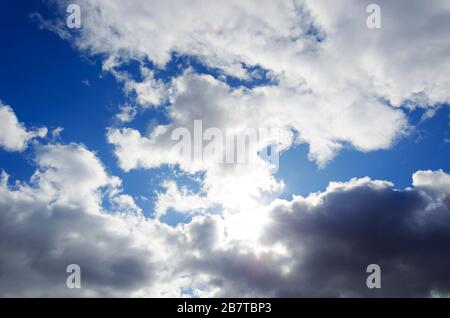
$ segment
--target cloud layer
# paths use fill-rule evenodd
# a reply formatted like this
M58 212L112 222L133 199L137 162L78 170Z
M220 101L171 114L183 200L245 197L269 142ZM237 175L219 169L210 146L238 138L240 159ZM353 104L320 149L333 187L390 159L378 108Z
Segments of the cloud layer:
M36 170L28 182L20 181L10 182L6 172L2 172L0 186L0 296L155 296L279 296L290 297L313 296L352 297L449 296L450 238L450 175L442 171L418 171L412 177L414 186L403 190L395 189L392 183L364 178L337 183L332 181L324 192L314 193L306 197L295 196L290 200L275 200L267 205L259 205L253 210L224 210L219 214L204 213L194 216L190 222L172 227L153 219L144 217L132 198L123 192L120 179L109 175L95 154L80 144L38 144L34 147ZM171 207L187 213L191 209L207 210L208 202L203 198L178 187L169 181L158 202L160 215ZM366 267L370 264L380 264L382 272L382 289L371 290L366 287ZM70 264L79 264L82 270L82 289L67 289L65 267Z
M249 232L259 218L263 220L252 240L232 234L234 225L227 217L207 214L195 216L191 222L172 228L154 219L144 218L137 210L117 204L109 211L101 207L100 198L127 203L114 178L108 177L94 155L81 145L49 145L40 150L37 171L29 183L9 184L7 175L3 173L0 188L0 270L1 296L183 296L183 290L190 289L193 296L328 296L332 297L423 296L449 295L450 289L449 280L450 252L450 192L439 185L449 182L450 176L441 171L420 171L413 175L414 188L402 190L394 189L392 183L365 178L330 184L326 191L305 197L295 197L290 201L276 200L254 217L254 223L243 225ZM82 290L70 290L65 287L65 267L72 262L82 267ZM369 291L365 284L367 264L380 264L382 271L382 289ZM74 159L62 166L51 162L61 162L68 154ZM82 174L85 169L98 171L98 175ZM86 189L81 201L77 189ZM73 179L70 175L76 170L81 177Z
M178 128L185 128L194 136L194 120L202 120L204 128L233 129L234 138L249 128L276 129L283 132L280 138L259 138L254 145L259 151L275 142L283 152L301 142L309 145L309 158L323 168L345 146L364 152L390 148L411 129L406 111L418 107L434 110L449 101L450 49L447 36L450 6L441 1L378 1L382 9L382 29L371 30L366 27L366 1L347 0L336 3L321 1L159 1L79 0L82 11L82 28L71 34L61 22L40 21L84 53L101 56L104 72L110 72L122 84L129 103L121 106L117 124L106 128L106 140L113 145L119 167L126 173L133 169L157 169L165 165L178 166L184 174L200 174L200 192L191 191L174 180L165 180L155 203L155 218L145 217L131 196L125 193L120 178L109 174L95 152L78 143L36 142L33 148L35 172L29 180L11 182L5 171L0 175L0 296L296 296L366 297L429 296L450 295L450 175L443 171L417 171L412 177L412 187L398 190L389 181L364 178L339 183L331 182L325 191L286 200L275 199L285 185L274 177L274 167L261 159L249 165L219 165L214 154L188 160L175 151L171 133ZM46 135L46 129L30 130L20 123L10 106L0 105L0 146L7 151L23 151L33 137ZM150 108L163 112L169 121L153 125L149 133L132 128L131 121ZM211 75L188 65L175 75L161 76L175 55L195 58ZM69 290L65 285L67 264L79 264L82 270L82 289ZM372 291L366 287L366 266L373 263L381 265L382 289ZM188 223L169 226L159 219L170 210L192 215ZM140 75L133 74L124 68L130 60L138 62Z

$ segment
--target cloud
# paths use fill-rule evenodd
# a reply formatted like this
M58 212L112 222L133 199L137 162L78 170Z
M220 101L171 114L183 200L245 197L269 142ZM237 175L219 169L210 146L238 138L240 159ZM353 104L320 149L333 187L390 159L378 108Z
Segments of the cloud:
M136 0L125 5L119 1L106 4L95 0L80 1L83 12L83 28L72 40L80 50L105 56L104 69L113 73L123 83L126 92L136 94L136 101L144 107L157 106L171 97L173 87L154 78L154 71L144 66L147 60L156 65L155 70L164 70L174 53L196 57L204 64L220 70L224 74L251 80L258 79L248 66L257 66L268 71L273 81L248 93L255 98L247 98L246 94L234 94L226 100L240 105L250 103L261 105L256 114L258 118L271 118L276 122L288 122L287 126L298 135L296 142L309 144L310 149L309 158L323 166L345 146L352 146L362 152L388 148L408 131L407 119L403 111L392 109L389 105L431 106L447 101L448 82L444 74L447 63L439 63L447 49L443 34L436 31L438 21L434 19L441 8L443 18L450 10L445 4L425 5L416 1L412 7L406 2L399 3L382 2L383 29L369 30L365 22L367 16L365 2L345 0L343 4L330 4L319 1L284 1L277 3L270 1L247 1L244 5L241 1L211 2L195 1L188 4L175 1L173 7L164 1L155 1L148 7ZM133 58L141 63L142 80L133 79L117 68ZM240 106L235 125L248 125L251 119ZM196 115L209 122L213 107L211 111ZM213 94L213 100L190 100L199 108L198 102L215 103ZM405 37L419 36L419 40L401 40ZM406 18L401 6L408 6ZM433 49L421 50L431 44ZM173 80L173 75L168 75L168 81ZM199 99L202 92L195 93Z
M365 25L367 14L363 14L370 1L358 1L349 0L331 4L325 1L305 1L311 13L315 18L315 22L323 28L327 34L326 45L326 55L321 59L325 68L331 67L335 70L342 70L345 80L360 84L365 91L373 91L379 96L389 100L392 104L398 106L406 103L412 106L429 107L449 102L448 88L450 84L445 74L450 66L448 56L450 48L446 40L449 23L450 4L439 1L432 1L425 4L421 0L409 1L376 1L381 9L381 29L368 30ZM330 80L335 81L333 75Z
M155 201L155 217L159 218L167 213L170 208L174 210L181 213L191 213L197 211L203 211L209 208L211 204L206 197L191 192L185 186L179 189L175 181L165 181L162 185L164 192L158 192L157 197Z
M163 266L170 264L165 258L171 255L170 246L177 242L162 244L166 239L170 241L171 230L168 226L144 218L131 196L122 193L120 179L108 175L97 157L81 144L50 144L39 147L36 154L37 169L30 181L11 184L6 173L2 172L0 186L0 273L0 295L8 297L14 296L25 297L97 297L178 295L178 287L169 285L177 281L175 277L168 284L166 275L172 275L171 268L163 270ZM66 288L66 267L70 264L78 264L82 271L82 288L74 290ZM149 247L148 240L150 236L153 243Z
M103 64L103 71L107 72L111 72L118 81L123 83L124 92L128 96L138 105L143 108L157 107L168 99L170 86L169 88L162 80L156 79L153 71L146 67L141 63L139 70L141 78L140 81L135 80L128 72L115 69L120 66L124 61L117 60L115 56L110 56Z
M245 127L263 128L268 126L265 122L258 123L256 118L250 123L242 125L240 121L242 117L249 118L250 108L256 109L256 105L243 105L238 97L245 94L245 91L239 90L231 94L227 85L208 76L200 76L189 73L174 81L172 88L178 92L171 97L173 102L168 114L173 122L168 125L157 125L148 136L142 136L139 131L129 128L112 128L108 130L108 141L115 145L115 151L122 169L126 171L138 168L157 168L163 165L178 165L185 171L191 173L206 172L203 186L208 193L211 201L226 204L234 204L249 200L251 196L258 197L262 191L272 192L281 189L282 185L273 178L270 172L273 168L262 159L246 164L235 164L225 165L219 162L217 154L206 154L201 158L181 156L175 146L180 142L172 138L173 132L178 128L187 129L192 137L194 136L194 121L200 119L205 130L211 126L224 131L228 128L236 128L232 136L237 136ZM258 140L256 147L260 149L270 144L269 140ZM231 188L228 186L230 182L237 185ZM287 141L279 140L284 143Z
M449 279L450 253L449 195L445 185L450 176L442 171L418 171L414 176L415 187L397 191L390 182L365 178L330 184L326 191L312 194L307 197L295 196L291 201L276 200L252 217L253 221L242 224L254 239L233 235L232 214L194 216L190 223L171 227L143 217L138 210L129 209L134 203L131 198L122 192L115 178L107 175L96 157L82 145L57 145L41 148L37 156L38 170L29 183L21 182L11 185L6 174L2 174L0 185L0 260L2 296L94 296L180 296L187 287L197 296L356 296L379 297L448 295L450 291ZM82 267L82 288L77 291L65 287L65 267L72 262ZM369 291L365 284L367 264L380 264L382 272L382 289ZM101 207L99 198L118 200L111 211ZM82 200L77 192L84 191Z
M0 146L5 150L10 152L17 151L21 151L25 150L30 140L37 137L45 137L47 133L47 128L41 128L31 131L26 129L23 124L19 122L14 112L10 106L5 105L0 102L0 122L2 123L2 127L0 130Z
M129 78L124 82L124 86L127 93L130 94L131 92L135 94L137 103L142 107L146 108L151 107L157 107L167 99L167 88L164 83L160 80L155 79L153 72L149 69L145 67L141 67L141 73L143 80L139 82Z
M181 169L190 173L205 171L204 187L213 201L229 205L233 202L241 202L263 197L265 193L276 193L282 189L283 184L272 176L274 169L272 165L260 158L244 164L222 165L215 154L206 154L202 158L186 157L176 151L178 142L170 137L177 128L187 129L191 136L195 136L194 121L202 120L203 131L209 128L217 129L225 135L227 131L231 131L230 139L246 135L246 129L251 128L268 132L268 136L259 138L250 144L248 148L262 150L273 144L278 145L279 151L286 150L295 143L293 130L298 131L297 142L308 142L310 146L310 157L323 165L334 156L334 152L346 143L351 143L362 151L389 148L397 136L407 125L402 113L375 101L335 106L328 104L319 105L315 108L311 108L311 96L300 93L296 94L297 90L278 87L262 87L251 90L242 88L233 88L209 75L200 75L189 71L172 80L171 105L167 113L172 122L166 125L158 125L146 136L132 128L112 128L108 130L108 141L115 146L115 151L120 167L126 171L138 168L157 168L163 165L179 165ZM224 144L224 149L230 149L229 144Z
M442 170L434 171L427 170L429 171L420 171L416 172L413 176L413 185L416 187L428 190L435 193L441 194L441 196L450 195L450 176Z
M206 64L223 69L227 73L243 78L251 76L243 65L259 65L279 75L284 73L288 79L298 83L304 82L316 94L329 97L340 95L339 91L355 90L360 97L373 96L386 98L396 105L409 101L425 106L447 102L449 97L447 91L449 83L445 76L450 66L448 58L450 49L446 40L450 10L449 5L438 0L426 4L419 0L409 1L378 1L381 11L382 28L373 30L368 29L366 23L367 16L366 9L370 1L347 0L331 4L327 1L248 1L244 5L241 1L213 2L194 1L188 4L181 1L172 1L170 6L164 1L154 1L150 7L137 0L130 1L126 6L118 0L107 4L94 0L84 0L79 2L83 10L83 27L80 37L73 39L80 49L121 58L149 59L162 69L170 59L172 52L198 56Z
M145 249L134 244L127 234L131 229L123 217L106 213L100 206L101 195L100 188L104 186L118 187L117 181L107 176L102 166L93 154L81 145L62 145L56 144L39 147L36 158L38 168L29 183L18 182L14 185L9 184L7 175L3 171L0 192L0 215L1 239L0 266L2 274L0 278L1 296L90 296L113 296L124 290L131 291L144 280L151 281L153 271ZM73 263L79 264L87 283L78 293L65 287L66 266Z
M121 122L123 123L127 123L133 120L137 113L136 108L132 106L128 105L122 105L120 108L120 113L116 114L116 118Z
M31 178L32 183L40 185L38 188L57 197L58 201L76 205L85 204L91 208L99 207L100 199L98 190L102 187L108 187L112 188L120 186L120 179L108 176L102 164L94 154L81 145L75 144L64 145L58 144L52 144L50 145L39 145L36 150L35 159L38 168Z
M420 188L397 190L388 182L362 178L343 183L331 183L325 192L313 194L307 197L294 197L292 201L278 200L271 204L269 220L263 230L260 245L262 252L239 253L239 244L228 243L225 248L202 248L200 253L187 258L188 266L200 275L208 275L210 291L214 295L237 296L322 297L422 297L450 295L449 268L450 263L449 254L450 238L449 205L447 200L433 199L423 193ZM366 266L376 263L382 267L381 289L371 290L366 287ZM441 171L427 172L434 181L443 176ZM217 224L210 224L208 228L221 232ZM208 235L215 237L216 233ZM419 171L416 175L424 173Z

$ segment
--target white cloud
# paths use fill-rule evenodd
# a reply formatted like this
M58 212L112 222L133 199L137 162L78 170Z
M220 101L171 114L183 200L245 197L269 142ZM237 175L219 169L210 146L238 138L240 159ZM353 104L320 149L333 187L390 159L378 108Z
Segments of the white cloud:
M283 74L294 83L303 83L317 95L331 98L336 95L347 94L347 90L355 91L359 97L385 97L396 105L412 99L421 103L434 104L448 101L449 48L446 39L450 10L448 3L437 0L425 3L419 0L409 1L377 1L381 8L382 29L370 30L366 25L366 8L370 1L347 0L334 3L327 1L245 1L208 2L192 1L188 4L182 1L172 1L173 5L167 5L167 1L154 1L148 7L138 0L129 1L126 5L119 1L111 1L107 4L96 0L84 0L79 2L85 13L81 37L75 39L78 46L94 53L106 53L115 57L140 59L147 57L161 68L169 61L172 52L198 56L204 62L239 77L250 77L240 63L251 65L260 65L278 76ZM316 34L320 34L321 42L316 41Z
M41 128L31 131L26 129L23 124L19 122L14 112L10 106L5 105L0 102L0 120L1 124L0 135L0 146L4 148L7 151L23 151L27 146L30 140L36 137L45 137L47 133L47 128Z
M136 94L137 103L143 107L156 107L160 105L167 97L167 88L162 81L155 79L152 71L145 67L141 67L141 73L143 80L139 82L129 79L125 83L125 89L128 93L133 92Z
M138 103L145 107L158 105L167 98L173 98L173 88L154 79L152 71L142 65L143 81L136 81L115 68L130 57L142 62L146 57L163 69L173 52L197 56L202 62L235 76L248 79L252 77L252 72L248 73L242 65L258 65L270 71L277 84L252 90L246 94L232 93L228 88L221 92L222 99L240 106L226 105L237 110L233 125L248 125L253 118L271 120L276 127L283 123L300 134L297 142L309 143L310 149L309 158L322 166L332 159L344 145L350 145L361 151L368 151L388 148L407 131L406 117L401 111L392 109L383 102L382 98L388 99L396 106L425 94L429 104L446 101L446 77L435 79L435 74L444 74L441 63L430 65L431 61L437 61L432 52L417 57L417 52L429 38L427 32L433 32L432 39L437 51L445 49L440 33L434 32L434 22L421 32L420 48L417 41L409 41L407 47L401 46L405 62L390 53L400 51L401 38L411 28L416 28L418 18L422 21L429 15L435 15L436 9L421 10L422 6L416 3L411 13L411 20L402 19L402 25L393 18L402 15L401 6L382 2L384 27L376 31L367 29L364 2L346 1L342 4L329 4L325 2L295 1L246 1L209 2L195 1L190 3L178 2L173 6L168 6L165 1L152 3L148 8L139 1L131 1L125 6L120 2L103 3L92 0L87 0L80 3L86 13L81 36L74 39L80 49L87 49L94 53L107 54L104 69L112 72L123 82L126 92L135 92ZM218 97L211 95L212 100L202 99L202 91L193 92L189 111L195 108L207 110L198 103L215 103ZM205 113L193 113L199 120L214 121L213 107ZM412 72L402 66L413 65L413 72L419 76L400 75ZM410 63L413 58L427 59L427 63ZM320 33L324 40L319 43L313 33ZM204 87L194 86L186 89L195 90ZM425 17L417 16L425 12Z
M56 144L42 145L37 146L36 157L36 162L39 168L32 176L32 180L35 184L39 184L39 188L57 197L59 201L65 202L67 204L85 204L93 209L99 205L101 199L97 190L102 187L116 187L120 186L120 180L116 178L108 176L103 166L94 154L81 145L75 144L64 145Z
M179 164L182 169L191 172L206 171L204 185L209 197L217 202L228 205L239 204L252 198L260 198L263 192L276 193L282 189L282 183L274 179L272 175L273 168L266 162L260 159L245 165L236 164L228 165L218 164L215 155L187 159L179 154L174 147L178 142L171 139L171 134L177 127L187 128L194 137L194 120L202 120L203 129L214 127L223 132L230 128L234 129L234 135L245 134L245 128L261 129L284 132L277 139L258 139L255 147L261 150L275 141L283 151L293 145L292 129L299 132L298 142L308 142L310 146L310 157L323 166L344 143L351 143L362 151L387 148L391 146L396 137L406 126L403 114L376 101L361 103L352 100L349 104L342 103L334 106L325 102L312 109L312 97L293 88L263 87L250 90L241 88L233 89L226 84L207 75L198 75L189 71L172 81L171 107L168 112L172 124L158 126L147 136L142 136L140 132L129 128L108 130L108 141L115 145L115 151L121 167L126 171L137 168L155 168L165 164Z
M128 105L124 105L120 107L120 113L116 114L116 118L122 123L127 123L132 121L136 115L137 113L136 108L132 106Z
M162 185L164 192L158 192L157 197L155 203L155 217L159 219L162 216L167 213L168 209L173 209L178 212L185 213L191 213L197 211L204 211L209 208L211 204L206 197L192 192L185 187L179 189L175 181L165 181Z
M359 86L367 92L371 91L384 98L389 99L391 103L398 106L408 100L421 106L431 106L449 101L448 87L450 83L446 75L450 66L449 52L450 48L446 40L449 24L450 4L440 1L423 2L419 0L411 1L376 1L381 8L382 29L367 30L365 10L370 1L359 1L348 0L331 3L324 1L305 1L317 23L323 27L328 36L324 44L325 55L321 58L324 67L331 67L333 71L330 81L337 80L333 75L343 75L344 79Z
M141 81L134 80L131 75L124 71L119 71L114 68L120 66L121 63L114 58L114 56L104 61L103 70L111 72L117 80L123 83L125 93L136 102L136 104L144 108L157 107L167 99L169 95L169 88L161 80L155 79L154 72L145 66L141 65L140 69Z
M428 170L426 171L417 171L413 176L413 185L416 187L430 190L435 193L438 193L445 196L446 195L450 196L450 175L446 174L443 170L433 171Z

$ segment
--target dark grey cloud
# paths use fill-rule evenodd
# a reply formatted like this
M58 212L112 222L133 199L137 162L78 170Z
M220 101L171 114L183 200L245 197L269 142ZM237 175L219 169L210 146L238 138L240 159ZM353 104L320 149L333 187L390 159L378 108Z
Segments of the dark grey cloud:
M102 165L95 156L83 146L74 144L68 145L49 145L38 148L36 159L38 167L30 182L11 184L5 172L0 175L0 296L6 297L15 296L33 297L38 296L127 296L143 284L151 285L155 272L151 260L151 252L143 246L138 244L135 237L130 234L130 226L121 215L119 210L114 214L106 213L100 206L102 197L112 200L113 206L119 206L123 197L120 192L118 180L107 175ZM76 264L81 267L82 289L69 289L66 285L66 269L69 264ZM129 206L124 204L124 210L128 211ZM132 217L138 219L138 213Z
M271 253L255 254L243 254L235 250L205 252L203 257L190 258L190 266L200 272L208 272L215 278L211 280L222 288L222 294L228 296L257 295L291 297L427 297L435 295L445 296L450 294L450 223L449 196L441 193L423 191L420 186L413 189L397 190L387 184L377 184L368 180L328 190L320 195L314 205L312 200L302 198L275 204L271 214L271 221L265 229L263 244L269 246L278 243L285 245L290 253L288 258ZM372 263L381 265L382 289L368 289L366 285L366 267ZM283 265L290 265L289 272L282 273Z
M154 269L149 259L149 252L135 247L131 238L111 229L121 224L109 216L95 215L67 206L51 206L23 200L6 201L3 195L0 204L0 295L4 297L15 296L65 296L126 296L144 283L151 284ZM66 284L66 267L70 264L79 264L82 271L82 289L67 289Z

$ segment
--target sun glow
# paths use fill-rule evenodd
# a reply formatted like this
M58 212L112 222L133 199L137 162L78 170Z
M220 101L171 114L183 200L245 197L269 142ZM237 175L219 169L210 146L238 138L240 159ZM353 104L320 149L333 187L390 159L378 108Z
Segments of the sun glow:
M268 221L268 216L267 212L262 209L253 209L247 211L234 214L230 214L225 217L225 227L227 235L227 240L235 240L242 241L252 247L256 247L259 245L259 241L263 233L263 230Z

